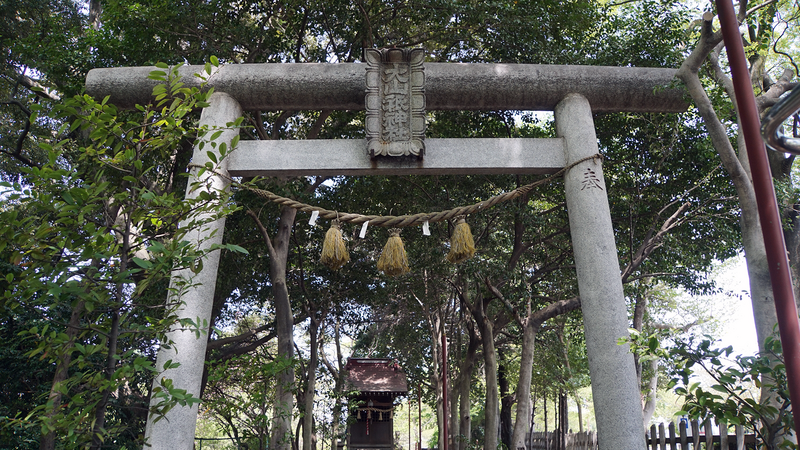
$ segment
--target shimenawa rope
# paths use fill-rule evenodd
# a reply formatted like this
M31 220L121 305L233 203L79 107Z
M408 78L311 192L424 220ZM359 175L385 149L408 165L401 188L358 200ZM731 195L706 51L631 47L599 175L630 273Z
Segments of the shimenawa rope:
M353 213L342 213L307 204L238 182L232 178L215 170L210 170L213 173L228 180L233 185L250 191L261 197L279 205L294 208L301 212L319 211L319 218L326 219L336 219L341 223L362 224L367 221L372 226L399 228L421 225L426 222L433 223L471 214L485 210L499 203L517 198L529 192L539 186L545 184L562 175L578 164L590 160L603 160L602 155L597 154L580 159L545 178L502 194L497 195L481 202L444 211L428 213L420 213L412 215L392 216L365 215ZM188 167L197 167L209 170L206 166L192 164Z

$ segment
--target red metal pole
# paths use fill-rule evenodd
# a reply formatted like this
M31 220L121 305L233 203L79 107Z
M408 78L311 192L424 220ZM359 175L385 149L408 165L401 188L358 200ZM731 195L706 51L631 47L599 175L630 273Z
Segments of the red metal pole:
M731 69L742 129L747 149L766 250L784 357L790 398L793 405L799 405L795 400L800 400L800 328L781 222L765 146L760 133L760 120L756 104L739 29L739 25L731 0L716 0L717 8ZM800 414L794 413L795 430L800 430Z
M441 440L443 448L440 450L448 450L448 443L449 439L448 432L448 424L449 420L448 415L447 379L447 344L444 323L442 323L442 387L443 395L442 393L443 405L443 436Z
M422 437L421 414L421 405L422 401L421 396L422 395L421 388L421 381L418 385L418 443L417 450L422 450L422 440L421 442Z

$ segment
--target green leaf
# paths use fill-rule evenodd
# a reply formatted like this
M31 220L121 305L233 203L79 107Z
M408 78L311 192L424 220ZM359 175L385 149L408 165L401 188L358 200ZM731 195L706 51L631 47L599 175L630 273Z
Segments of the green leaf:
M149 73L147 78L159 81L166 81L166 72L158 70L154 70Z
M225 130L217 130L211 135L210 140L213 141L217 139L222 135Z
M151 269L154 265L148 260L136 257L131 258L135 264L144 269Z
M169 360L163 364L163 369L165 370L174 369L180 366L180 363L174 362L172 361L174 360ZM163 379L162 378L162 382L167 381L171 382L171 380Z
M228 250L239 253L246 254L244 255L249 255L249 252L244 248L238 245L232 244L226 244L225 246Z
M23 255L20 253L14 253L10 258L10 263L13 265L18 266L20 265L23 258Z

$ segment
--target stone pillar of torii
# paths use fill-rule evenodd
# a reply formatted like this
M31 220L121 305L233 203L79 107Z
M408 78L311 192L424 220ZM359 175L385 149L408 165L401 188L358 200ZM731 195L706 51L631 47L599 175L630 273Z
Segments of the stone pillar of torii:
M227 64L214 72L206 83L215 90L200 118L201 124L220 128L240 117L243 110L367 110L367 140L241 141L218 169L232 177L253 176L452 174L549 174L582 160L565 174L565 192L585 328L588 358L600 449L645 449L641 404L633 357L626 346L618 345L619 338L628 336L628 317L601 162L586 158L599 153L592 112L679 112L686 109L681 89L672 88L674 69L513 64L422 63L421 51L395 49L365 52L366 63ZM555 111L557 138L543 139L424 139L424 110L518 110ZM162 378L172 379L173 386L199 396L208 335L175 328L168 336L175 343L158 351L158 368L170 360L181 365L162 372L153 384L159 386ZM123 108L151 102L155 81L147 78L153 67L93 69L86 78L87 93ZM178 317L209 323L219 261L219 252L209 254L198 274L175 272L172 281L194 275L179 299ZM198 407L175 407L160 421L147 420L146 438L154 450L192 450ZM190 235L196 242L209 245L222 239L224 218ZM203 66L181 66L184 84L199 86L200 80L192 74L203 72ZM224 178L206 171L203 189L227 189ZM206 163L210 146L194 149L193 165ZM229 130L215 142L229 144L238 131Z

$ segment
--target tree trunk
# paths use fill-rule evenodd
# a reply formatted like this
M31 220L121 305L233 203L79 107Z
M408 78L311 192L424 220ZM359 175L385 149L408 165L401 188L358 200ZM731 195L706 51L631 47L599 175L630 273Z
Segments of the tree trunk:
M548 431L548 418L547 397L547 392L545 391L542 396L543 400L544 409L543 414L544 412L544 432L547 433Z
M307 368L307 381L304 405L303 428L303 450L312 450L316 441L316 437L313 432L313 414L316 373L318 365L318 349L319 345L318 338L318 329L321 321L315 317L315 311L310 311L310 317L309 335L310 343L310 356Z
M568 300L562 300L552 303L546 307L530 314L523 322L523 342L521 352L519 379L516 392L517 402L516 416L511 449L516 450L525 446L525 437L530 428L531 419L531 384L536 335L545 321L549 319L573 310L580 307L580 299L576 297Z
M303 424L302 420L298 420L295 428L295 432L292 441L292 450L299 450L299 443L301 432L301 428Z
M282 208L274 245L270 254L270 277L275 304L277 339L277 351L280 358L288 361L294 357L293 318L286 277L286 273L291 232L297 210L289 207ZM273 415L273 432L271 439L270 448L276 450L291 450L291 430L293 407L294 368L290 366L279 374L276 387L275 405Z
M748 150L741 135L738 136L738 156L727 137L727 130L718 117L715 110L704 89L698 74L700 66L708 61L717 81L727 92L736 111L735 94L731 80L720 67L716 50L722 39L720 32L714 33L712 29L713 14L707 12L703 17L701 36L697 46L682 64L677 76L685 85L700 112L716 150L736 189L742 213L741 220L742 238L750 284L751 298L759 350L763 351L766 338L773 334L777 320L766 254L747 154ZM762 111L768 98L776 99L790 87L789 82L794 75L792 71L785 71L780 81L771 86L765 94L761 94L756 100ZM793 237L787 239L790 258L797 255L791 248L795 233L789 233ZM763 388L761 402L769 401L769 391ZM798 261L790 259L790 267L796 266ZM794 279L795 291L800 280ZM776 159L780 157L772 156L773 166ZM773 167L773 174L786 175L775 171ZM739 134L742 128L738 126Z
M110 383L113 377L114 371L117 361L117 346L120 333L119 325L120 315L119 309L115 308L112 312L112 323L110 332L108 338L105 373L106 380ZM104 389L101 400L97 405L95 409L95 419L92 434L92 439L91 450L99 450L105 437L105 415L112 389L110 385Z
M754 202L746 206L741 204L742 216L741 220L743 244L747 269L750 281L751 301L753 311L759 350L763 351L766 338L773 335L777 322L777 318L765 246L757 206ZM747 159L747 151L743 138L740 134L738 142L739 159ZM752 184L748 182L747 186L752 190Z
M342 417L342 411L346 406L346 401L344 397L344 388L345 384L344 371L344 363L341 348L340 326L339 321L340 314L335 314L333 323L334 327L334 341L337 359L336 361L337 367L327 360L325 351L320 354L323 363L331 373L335 380L333 391L335 402L332 413L332 420L331 431L332 441L330 444L330 450L336 450L339 439L343 437L340 429L340 425Z
M102 5L100 0L91 0L89 3L89 23L92 29L99 30L101 25L100 21L100 17L102 12Z
M494 296L479 298L471 303L465 293L466 289L460 293L463 304L467 306L479 331L483 349L484 363L484 371L486 383L485 410L484 409L485 421L484 444L484 450L496 450L500 431L499 426L500 403L499 402L496 347L494 341L496 330L500 330L508 323L508 319L504 312L497 315L493 321L488 315L490 303L496 298L504 300L502 295L486 277L483 282L490 290Z
M658 359L652 359L650 362L650 368L652 373L648 387L648 391L646 394L646 399L643 410L643 421L646 429L656 409L657 398L658 368Z
M117 362L117 351L120 334L120 309L118 306L112 309L112 321L107 340L107 351L105 369L105 377L109 385L104 390L101 400L95 408L95 416L92 437L91 450L99 450L105 438L105 415L112 389L111 384ZM120 267L121 273L125 273L128 268L127 264L130 251L130 240L132 235L132 224L129 215L125 214L124 226L126 231L122 237L122 246L120 254ZM115 299L118 305L124 304L125 298L123 291L123 284L119 281L115 287Z
M48 399L48 403L52 404L51 409L45 413L48 422L55 416L61 404L62 395L59 389L61 384L68 378L68 373L71 362L72 349L80 327L80 322L84 309L84 300L79 300L71 312L69 323L66 330L67 341L61 350ZM40 439L40 450L55 450L55 431L47 433L43 433Z
M643 328L644 315L647 308L647 299L645 295L637 289L636 301L635 302L632 328L641 333ZM634 359L636 368L637 380L638 385L641 386L642 378L642 365L639 359L639 355L634 352Z
M500 440L506 449L510 449L512 442L512 422L511 417L512 407L514 403L514 399L513 395L509 393L509 383L507 375L507 369L505 363L505 359L503 354L499 352L500 358L500 362L498 366L498 385L501 404L500 415Z
M458 365L458 377L452 371L449 385L450 389L448 398L449 402L449 411L450 415L449 422L448 431L450 435L449 450L458 450L459 435L461 435L459 409L460 381L462 377L463 361L461 358L463 353L463 332L460 328L463 324L463 310L461 320L451 330L451 335L455 335L454 342L449 349L448 356L450 361L457 361L453 366Z
M437 423L437 430L439 430L437 447L440 449L444 448L443 424L446 419L444 418L442 373L440 369L442 355L441 342L443 327L442 319L437 310L431 320L432 353L431 356L433 360L431 363L430 382L435 394L435 404Z
M517 397L516 420L514 427L510 450L518 450L525 447L525 437L528 431L531 420L531 384L535 347L535 339L540 327L534 324L532 320L528 320L523 329L523 338L520 359L519 379L517 387Z
M558 396L559 427L560 432L559 434L560 448L565 450L566 436L569 431L569 426L567 398L566 392L562 390Z
M763 349L763 338L770 334L777 320L775 315L765 249L759 221L754 189L747 169L749 165L747 159L744 143L740 143L738 156L729 139L726 128L719 119L699 77L699 69L722 39L720 33L713 33L711 27L712 14L706 14L704 18L701 38L696 47L683 63L677 74L695 103L703 119L714 147L717 152L724 167L730 176L736 190L742 213L741 223L744 250L750 281L751 295L758 338L759 349ZM723 85L731 80L720 79ZM733 87L727 86L729 94Z
M460 428L460 418L458 413L459 409L459 398L458 381L452 381L452 384L448 382L449 418L449 425L448 429L449 437L448 450L456 450L458 447L459 437L461 433Z
M429 300L425 302L415 295L417 301L424 312L429 328L431 339L429 369L429 383L435 394L435 405L438 435L437 447L441 449L445 447L445 432L446 424L449 418L444 416L444 405L445 397L443 376L446 372L443 365L447 363L443 358L445 352L442 346L445 333L445 307L438 301L439 297L436 292L429 292L427 281L429 275L424 271L423 278L426 290L422 298Z
M496 450L497 446L499 426L498 416L499 412L498 378L497 371L497 359L494 341L493 323L484 314L479 324L484 357L484 366L486 382L485 415L485 435L484 450Z
M480 341L471 322L468 322L467 327L469 338L468 346L458 383L459 410L459 428L461 438L458 443L457 450L467 450L471 437L471 404L470 399L471 383L477 358L477 352L480 345Z

